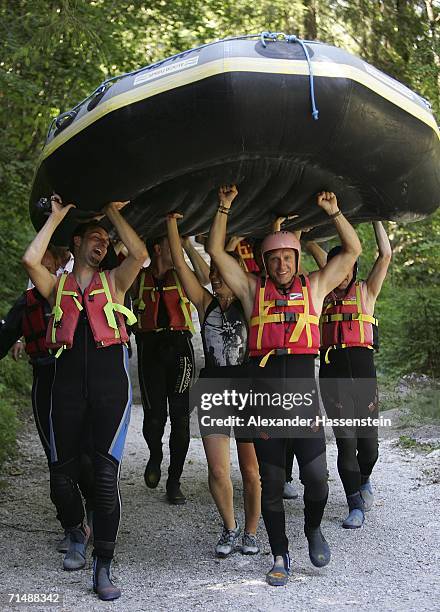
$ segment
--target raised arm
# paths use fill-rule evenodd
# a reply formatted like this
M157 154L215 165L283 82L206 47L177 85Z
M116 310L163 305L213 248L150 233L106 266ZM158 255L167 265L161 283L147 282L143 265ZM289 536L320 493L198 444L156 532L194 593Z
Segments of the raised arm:
M42 260L46 251L53 234L68 212L75 205L71 204L63 206L60 196L55 195L51 197L52 211L46 222L26 250L22 259L22 263L34 285L45 299L51 300L56 285L57 277L49 272L46 267L42 264Z
M392 255L391 245L385 229L380 221L375 221L373 225L374 230L379 253L367 279L366 283L367 295L369 301L375 302L380 292L388 270Z
M229 252L233 252L239 244L243 238L242 236L238 236L234 235L230 237L225 246L225 251Z
M186 294L190 301L194 304L198 311L202 323L206 309L212 299L211 295L200 283L196 275L189 267L186 263L183 253L177 223L177 219L183 216L176 213L172 213L167 216L167 222L168 240L175 269L182 284Z
M181 240L182 245L190 260L194 270L194 272L199 282L203 286L207 286L210 282L209 273L210 269L208 265L193 244L189 237L183 237Z
M320 269L324 268L327 262L327 255L326 251L319 246L317 242L311 241L305 242L305 247L307 251L314 259Z
M361 244L357 235L354 229L339 209L336 196L333 192L320 192L317 197L317 203L329 216L335 224L335 228L341 241L342 251L329 261L321 270L311 273L309 276L316 308L322 305L323 300L327 294L340 284L349 273L362 251Z
M115 228L120 239L126 247L128 252L127 256L121 264L110 272L114 285L116 293L124 294L130 288L134 281L147 256L147 251L145 245L134 230L122 216L119 211L126 203L120 202L112 202L104 207L104 212Z
M227 224L227 216L233 201L238 193L236 186L222 186L219 190L219 206L209 233L207 247L207 251L217 266L221 275L225 282L241 302L248 317L252 309L253 296L255 292L256 282L255 276L247 273L243 270L238 262L225 251L225 244Z

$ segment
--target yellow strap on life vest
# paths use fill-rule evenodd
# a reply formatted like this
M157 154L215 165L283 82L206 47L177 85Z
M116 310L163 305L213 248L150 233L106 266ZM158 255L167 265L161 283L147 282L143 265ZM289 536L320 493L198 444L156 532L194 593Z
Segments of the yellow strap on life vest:
M355 288L356 286L356 299L357 311L358 315L362 315L362 306L361 295L360 284L356 283ZM360 339L361 344L364 344L365 340L365 336L364 325L362 318L358 318L359 323Z
M365 322L374 324L374 325L378 326L379 324L378 320L373 316L360 313L348 313L352 316L348 319L343 317L347 317L347 313L346 314L322 315L322 323L336 322L352 320L357 320Z
M73 299L79 311L83 311L83 307L77 299L77 292L73 291L64 291L64 286L67 279L68 273L63 273L60 278L58 284L55 302L52 311L54 317L52 325L51 336L51 340L53 344L56 344L56 324L61 320L64 313L61 307L61 300L63 295L72 296ZM59 349L59 355L61 352Z
M136 316L132 312L132 311L123 305L113 301L113 299L105 272L100 272L99 274L103 288L100 290L94 290L90 295L104 292L106 297L107 301L103 309L108 324L110 328L114 329L115 334L115 338L120 338L119 328L115 316L115 312L118 312L126 316L127 321L130 325L134 324L137 320Z
M315 315L310 314L310 303L307 285L302 285L303 300L286 300L284 305L289 306L304 305L304 313L298 313L298 317L289 341L291 343L297 343L304 329L306 330L308 348L311 348L313 344L313 338L311 328L311 324L319 325L319 317ZM271 315L267 314L269 308L276 306L276 300L264 301L265 287L260 286L259 295L259 315L251 318L250 326L258 325L257 342L257 349L261 351L262 336L264 325L268 323L280 323L285 322L285 313L275 313ZM266 354L260 362L259 366L264 368L270 356L276 353L276 348ZM287 349L287 354L292 354L291 349Z
M186 325L194 336L195 331L191 316L191 306L190 302L183 292L177 273L173 270L173 274L175 279L176 285L175 287L171 287L177 289L180 299L180 304L185 320ZM189 304L189 313L187 307L186 309L186 304Z
M259 293L259 314L257 318L258 329L257 338L257 349L260 350L261 348L262 338L264 323L262 319L265 315L265 303L264 299L265 293L265 286L260 286Z

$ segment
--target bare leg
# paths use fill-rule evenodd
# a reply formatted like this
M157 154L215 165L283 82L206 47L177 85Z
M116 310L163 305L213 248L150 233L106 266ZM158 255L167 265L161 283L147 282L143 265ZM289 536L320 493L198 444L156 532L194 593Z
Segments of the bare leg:
M259 471L257 459L253 442L237 442L237 449L243 484L245 519L245 532L255 535L258 525L261 512L261 488Z
M208 478L209 488L218 510L223 520L224 526L229 530L235 529L236 525L233 503L233 488L230 476L230 440L229 436L208 436L203 438L203 443L208 463Z

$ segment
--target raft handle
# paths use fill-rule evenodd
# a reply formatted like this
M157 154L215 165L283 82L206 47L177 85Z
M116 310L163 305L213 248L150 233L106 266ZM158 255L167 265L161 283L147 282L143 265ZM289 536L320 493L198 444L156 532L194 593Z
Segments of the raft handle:
M71 110L60 115L56 118L55 122L56 130L54 135L57 135L63 130L67 127L73 122L77 115L77 110Z
M111 82L105 82L98 87L92 95L89 103L87 106L87 111L93 110L99 103L105 94L108 89L110 88L113 83Z

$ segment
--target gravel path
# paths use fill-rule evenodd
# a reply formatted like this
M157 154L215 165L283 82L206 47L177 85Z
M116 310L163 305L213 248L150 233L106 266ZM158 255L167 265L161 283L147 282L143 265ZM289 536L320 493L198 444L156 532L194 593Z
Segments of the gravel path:
M0 548L2 555L0 574L0 590L4 593L47 593L56 589L64 595L64 605L58 610L184 611L197 609L218 612L236 610L270 611L275 610L364 610L436 610L440 609L439 550L440 521L438 511L440 492L439 451L429 456L397 448L395 442L400 432L388 430L381 444L381 456L373 478L378 501L361 530L348 532L339 526L345 511L343 492L335 467L336 456L334 441L329 441L330 497L322 527L332 549L332 563L320 571L310 564L302 528L302 504L299 500L286 502L288 531L293 562L293 575L287 587L276 589L265 584L264 575L272 562L262 522L259 533L262 543L262 555L245 557L238 553L225 560L214 559L213 548L220 531L219 520L207 487L207 470L201 441L193 424L193 435L182 485L189 499L185 507L173 507L164 502L164 480L155 491L146 490L142 476L148 453L141 434L141 406L135 405L124 460L121 483L123 514L114 573L123 590L123 598L111 604L99 602L90 589L90 560L86 571L68 573L61 569L62 554L54 552L59 530L48 494L47 466L31 419L26 424L19 441L19 456L6 467L4 479L0 484ZM243 519L237 456L233 451L233 478L237 493L236 505L238 520ZM36 605L9 607L3 593L0 609L48 609Z

